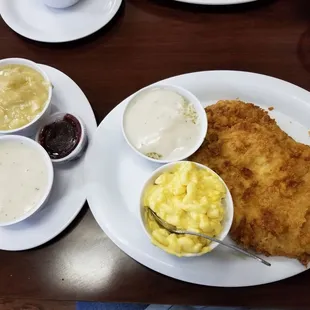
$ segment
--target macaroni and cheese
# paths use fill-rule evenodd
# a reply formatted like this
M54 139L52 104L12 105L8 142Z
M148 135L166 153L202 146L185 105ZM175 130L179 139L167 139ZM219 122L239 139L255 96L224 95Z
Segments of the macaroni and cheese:
M37 71L28 66L22 65L7 65L0 68L0 130L10 130L19 128L29 123L38 115L42 112L46 104L49 94L49 83L45 81L44 77Z
M193 163L189 162L180 162L175 165L172 171L164 172L156 179L154 183L147 188L143 197L143 202L145 209L145 216L147 227L152 238L153 243L167 252L179 256L183 256L187 254L201 254L210 251L209 244L211 242L206 239L199 237L187 235L179 235L173 234L158 225L148 210L149 207L161 218L180 229L203 233L214 237L219 235L223 228L222 222L224 215L224 210L222 201L226 194L226 189L223 183L216 174L211 171L200 168Z

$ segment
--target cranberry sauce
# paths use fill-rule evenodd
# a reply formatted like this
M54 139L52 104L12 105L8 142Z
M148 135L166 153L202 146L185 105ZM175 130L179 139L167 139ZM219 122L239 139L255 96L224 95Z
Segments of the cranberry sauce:
M39 135L39 142L45 149L48 153L51 159L59 159L63 158L67 156L75 149L79 142L81 138L82 130L81 125L77 119L71 114L67 114L62 118L58 119L54 122L45 126L41 131Z

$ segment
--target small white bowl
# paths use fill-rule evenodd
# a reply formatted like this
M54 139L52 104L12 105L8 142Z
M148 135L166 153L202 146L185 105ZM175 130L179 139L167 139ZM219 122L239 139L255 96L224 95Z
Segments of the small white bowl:
M81 137L79 142L77 145L70 154L62 158L58 159L51 159L52 162L56 164L60 164L67 163L74 160L78 159L82 155L85 150L87 146L88 140L88 138L85 126L82 120L77 116L70 113L58 112L51 115L46 119L44 121L41 125L35 136L35 140L40 144L39 138L41 132L45 126L51 124L56 121L64 118L64 116L68 114L73 116L79 123L81 127Z
M52 189L54 178L54 172L52 163L46 151L37 143L33 140L29 138L21 136L15 135L9 135L5 136L0 136L0 145L1 147L1 142L6 141L17 141L29 146L37 151L43 159L46 165L46 169L48 177L48 184L45 190L45 192L39 203L30 210L25 214L11 221L4 222L0 222L0 227L12 225L20 222L25 220L34 214L44 206L46 205ZM16 193L17 195L20 193Z
M222 241L225 239L229 232L233 221L234 212L234 208L233 201L231 194L227 186L220 176L211 169L204 165L197 163L193 162L191 163L195 164L198 168L207 170L216 175L224 185L226 189L226 195L223 201L223 205L225 212L224 218L222 222L223 227L222 231L216 238ZM145 208L143 204L143 200L144 194L147 188L152 184L154 184L155 181L162 173L172 171L174 166L179 163L185 162L187 161L177 162L169 163L160 167L154 171L144 184L140 196L140 215L139 213L140 222L147 236L151 239L151 237L147 227L147 224L145 218ZM209 246L210 251L206 253L188 254L182 255L182 257L194 257L203 255L209 253L216 248L219 244L215 242L211 242Z
M122 120L122 130L125 140L132 150L145 159L153 162L160 163L167 163L184 160L189 157L197 151L204 141L207 133L208 124L207 115L204 108L201 103L196 96L187 90L179 86L159 84L155 84L144 88L140 90L130 97L126 106L123 113ZM130 141L127 136L125 128L125 119L126 113L128 109L136 97L143 92L148 91L152 89L157 89L161 88L173 91L179 94L189 101L188 102L192 103L198 115L200 122L200 134L197 138L197 141L194 147L188 150L188 152L183 156L178 158L174 158L169 160L161 159L154 159L149 157L145 155L135 148L135 147Z
M80 1L81 0L43 0L44 4L48 6L49 7L59 9L63 9L74 5Z
M48 92L49 90L48 98L45 104L44 108L41 113L40 113L29 123L19 128L11 130L0 130L0 135L12 134L16 134L26 136L30 136L34 135L38 128L41 120L45 117L50 114L51 108L52 89L52 85L47 75L37 64L32 61L26 59L18 58L8 58L0 60L0 67L8 65L24 65L30 67L34 69L41 74L46 82L50 84Z

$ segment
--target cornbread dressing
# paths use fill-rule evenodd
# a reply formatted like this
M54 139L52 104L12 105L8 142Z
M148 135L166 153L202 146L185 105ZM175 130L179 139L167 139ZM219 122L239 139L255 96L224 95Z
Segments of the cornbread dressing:
M42 112L47 102L49 95L49 83L44 78L41 73L30 67L25 65L17 65L7 65L0 68L0 130L11 130L23 127L29 123Z

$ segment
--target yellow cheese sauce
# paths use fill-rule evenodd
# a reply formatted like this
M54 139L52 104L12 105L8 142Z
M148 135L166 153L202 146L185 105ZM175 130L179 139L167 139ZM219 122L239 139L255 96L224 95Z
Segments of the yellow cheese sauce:
M44 108L49 95L49 84L39 72L25 65L7 65L0 68L0 130L10 130L19 128L31 122L35 117L41 113Z
M189 254L201 254L210 251L209 246L210 242L206 239L194 236L172 234L159 226L147 210L149 206L156 214L167 222L175 226L179 229L203 233L213 237L219 236L223 228L222 222L224 215L224 210L222 202L226 194L226 189L223 183L216 174L211 171L197 167L194 163L188 162L176 163L172 171L166 172L160 175L153 184L146 189L143 199L147 227L152 237L152 242L157 246L163 249L167 252L179 256L183 256Z

